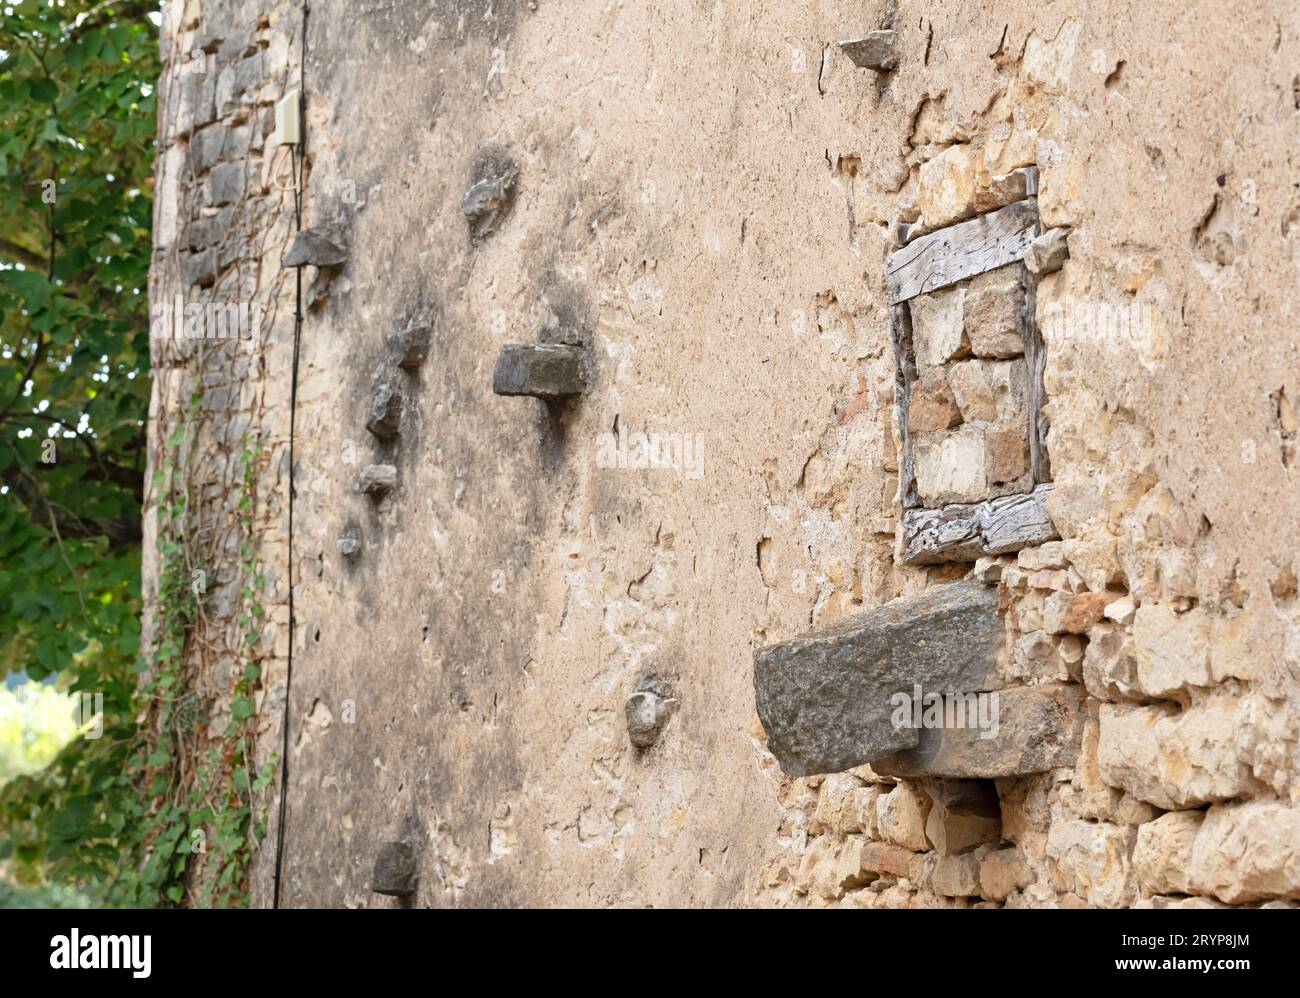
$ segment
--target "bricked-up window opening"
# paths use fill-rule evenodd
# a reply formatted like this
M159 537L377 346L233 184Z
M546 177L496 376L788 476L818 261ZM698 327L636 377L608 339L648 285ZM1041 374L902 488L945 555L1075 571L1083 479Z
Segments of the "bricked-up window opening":
M1051 478L1042 408L1044 348L1035 319L1037 269L1026 265L1040 232L1037 204L1037 170L1031 166L1018 171L1018 183L1003 186L1020 197L985 214L930 232L918 233L915 225L900 230L901 247L890 255L886 270L895 361L897 414L903 447L900 494L903 507L904 559L913 564L968 561L1041 543L1057 536L1044 506Z

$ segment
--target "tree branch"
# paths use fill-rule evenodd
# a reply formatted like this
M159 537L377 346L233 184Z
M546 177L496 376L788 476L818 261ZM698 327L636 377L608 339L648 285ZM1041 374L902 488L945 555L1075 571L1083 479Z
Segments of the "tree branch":
M0 239L0 256L9 262L20 264L27 269L39 272L45 268L47 261L39 255L8 239Z
M38 334L38 341L24 373L19 382L15 395L0 413L0 422L7 418L21 399L23 398L25 387L45 353L48 343L43 334Z
M47 498L37 482L16 463L0 472L0 480L9 486L11 492L29 511L35 523L48 529L48 524L53 524L57 535L66 538L79 538L106 537L114 548L129 546L142 541L142 529L139 517L118 517L86 521L67 511L57 511Z

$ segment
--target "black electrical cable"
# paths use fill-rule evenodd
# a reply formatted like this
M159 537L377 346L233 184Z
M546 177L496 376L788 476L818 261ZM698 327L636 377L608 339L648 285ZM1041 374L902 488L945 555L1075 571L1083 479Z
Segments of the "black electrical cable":
M293 552L295 485L295 425L301 327L303 319L302 306L302 266L295 268L295 305L290 394L288 526L287 544L288 554L288 572L289 639L282 727L282 745L280 765L280 793L273 894L273 908L280 908L289 765L288 760L290 737L290 691L292 679L294 642L296 627L294 596L294 556ZM299 79L299 140L296 147L291 147L291 172L293 177L295 234L301 231L302 173L305 157L306 122L305 111L305 58L309 4L304 3L302 10Z

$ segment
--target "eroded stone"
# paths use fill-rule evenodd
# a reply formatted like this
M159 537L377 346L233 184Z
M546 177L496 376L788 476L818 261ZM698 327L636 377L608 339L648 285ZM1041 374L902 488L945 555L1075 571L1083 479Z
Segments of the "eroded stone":
M657 742L678 704L676 699L651 689L639 689L630 696L625 703L625 719L630 741L639 748L648 748Z
M395 466L386 464L366 465L358 479L357 490L376 499L386 496L396 487L397 477L397 470Z
M879 72L889 72L897 67L897 56L895 48L896 36L893 30L875 30L858 39L844 40L838 42L841 49L857 67L870 69Z
M377 386L370 405L366 422L366 430L383 439L390 439L399 433L402 402L400 390L394 381L383 381Z

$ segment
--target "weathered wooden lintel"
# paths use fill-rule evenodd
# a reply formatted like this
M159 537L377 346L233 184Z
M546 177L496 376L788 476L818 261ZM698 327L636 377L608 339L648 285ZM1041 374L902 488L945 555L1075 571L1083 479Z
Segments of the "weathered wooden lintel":
M1031 493L1012 495L976 503L951 504L938 509L907 509L903 513L905 562L917 565L972 561L982 556L1008 553L1056 539L1059 535L1047 512L1046 499L1052 488L1050 483L1037 485Z
M896 305L923 293L931 292L1021 259L1040 232L1037 198L1028 198L997 210L917 238L891 254L886 263L886 281L889 304Z

